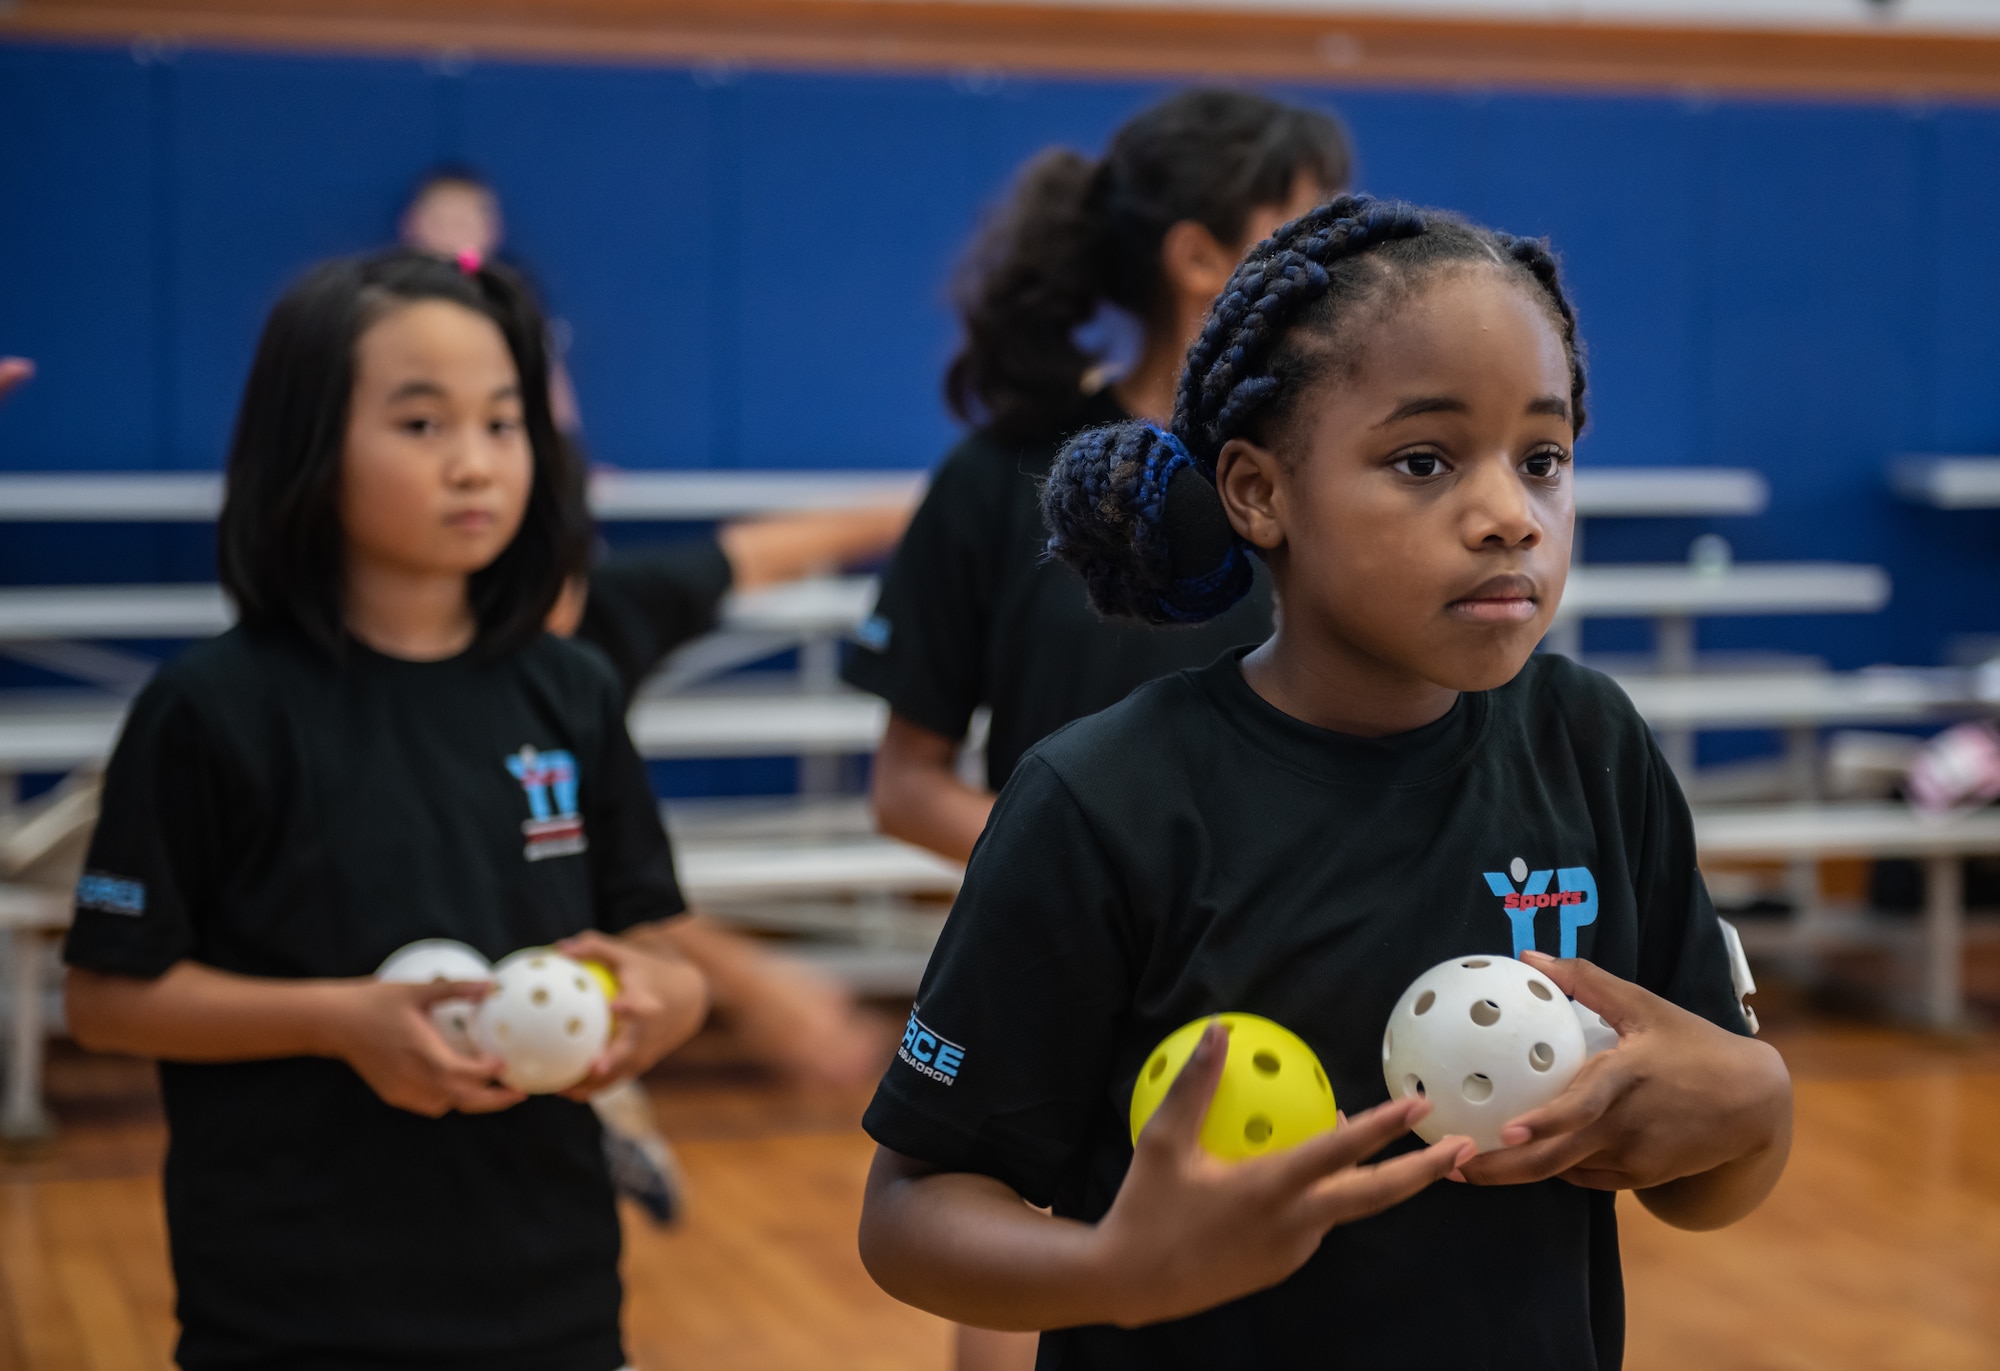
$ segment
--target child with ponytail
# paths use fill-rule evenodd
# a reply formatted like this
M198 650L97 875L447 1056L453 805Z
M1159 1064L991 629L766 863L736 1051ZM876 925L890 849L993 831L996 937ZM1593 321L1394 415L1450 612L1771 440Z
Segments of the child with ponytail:
M221 574L242 622L165 666L136 701L112 760L66 952L68 1022L84 1046L158 1058L169 1129L165 1198L181 1330L182 1368L478 1367L485 1371L613 1371L621 1365L618 1217L590 1096L643 1071L696 1030L706 991L663 925L685 909L652 793L625 729L623 692L603 656L542 631L588 529L569 452L551 417L542 318L516 276L497 266L397 252L315 268L277 304L257 347L230 454L219 534ZM379 984L370 974L397 947L429 936L463 940L491 958L544 943L608 963L620 983L613 1038L586 1078L563 1096L525 1097L498 1081L499 1063L454 1048L426 1010L483 986Z
M880 601L844 671L850 683L886 699L892 715L873 769L873 802L883 830L964 861L1000 789L1025 750L1062 725L1118 701L1136 685L1265 635L1271 626L1268 586L1260 583L1225 615L1167 634L1094 614L1073 571L1044 557L1038 486L1063 440L1083 429L1137 417L1166 421L1182 356L1242 252L1281 223L1346 185L1350 158L1342 130L1328 115L1242 91L1198 90L1177 94L1127 121L1099 160L1063 148L1046 151L1025 169L1009 203L973 247L958 294L964 340L945 382L952 409L975 428L943 461L884 578ZM956 763L972 717L989 708L983 785L961 780ZM1136 355L1114 360L1086 326L1116 318L1136 330Z
M1720 926L1697 872L1689 810L1645 726L1613 683L1558 656L1533 654L1562 593L1572 533L1572 450L1583 423L1584 376L1573 315L1549 249L1432 211L1344 195L1283 227L1239 266L1187 357L1170 426L1128 422L1081 434L1054 464L1043 498L1052 552L1080 572L1100 610L1154 623L1202 622L1225 610L1267 566L1282 613L1267 642L1152 683L1031 749L1000 796L920 992L914 1021L954 1049L955 1075L894 1063L865 1119L879 1145L860 1230L864 1260L886 1290L951 1319L1044 1331L1039 1365L1066 1369L1301 1366L1610 1368L1622 1360L1624 1314L1613 1195L1624 1188L1671 1225L1716 1228L1749 1213L1777 1182L1790 1146L1790 1085L1778 1054L1749 1036ZM1479 1155L1464 1137L1419 1147L1405 1136L1426 1102L1385 1097L1382 1029L1402 989L1428 967L1462 954L1522 955L1620 1032L1558 1098L1505 1124L1502 1149ZM1289 1152L1227 1165L1196 1141L1225 1053L1214 1023L1134 1146L1126 1114L1139 1068L1171 1029L1226 1010L1267 1015L1315 1049L1349 1118ZM1541 919L1523 942L1497 891L1534 868L1585 867L1595 876L1594 921Z

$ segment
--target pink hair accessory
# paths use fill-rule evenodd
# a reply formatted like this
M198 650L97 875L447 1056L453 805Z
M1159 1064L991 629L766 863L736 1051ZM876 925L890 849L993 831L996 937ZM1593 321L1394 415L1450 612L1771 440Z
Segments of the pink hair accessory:
M481 270L483 263L482 255L476 250L468 248L458 252L455 258L456 264L463 274L470 276L476 274Z

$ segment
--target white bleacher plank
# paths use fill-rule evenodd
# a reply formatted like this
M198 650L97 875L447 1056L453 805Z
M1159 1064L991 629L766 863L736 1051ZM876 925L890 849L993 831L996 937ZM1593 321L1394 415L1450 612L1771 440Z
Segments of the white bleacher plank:
M609 521L707 521L786 511L845 509L912 501L920 495L928 478L925 473L901 470L689 471L599 471L592 475L590 492L596 518ZM103 472L0 474L0 522L207 522L216 519L222 500L222 478L218 472Z
M1600 617L1729 616L1875 612L1888 604L1891 591L1889 576L1881 567L1862 564L1813 562L1805 563L1737 563L1723 570L1702 570L1682 563L1617 565L1596 564L1572 567L1557 619Z
M10 588L0 592L0 640L77 639L168 639L209 637L226 630L236 617L220 587L212 584L166 584L158 585L80 586Z
M857 692L822 695L764 692L707 696L665 696L638 700L628 718L634 742L644 757L669 758L825 755L873 752L887 723L887 706L878 698Z
M226 630L235 617L220 587L212 584L141 585L10 588L0 591L0 640L191 638L211 636ZM874 577L814 577L726 597L722 612L723 628L763 633L814 636L845 632L867 615L877 593Z
M63 711L39 709L15 710L0 706L0 775L24 773L67 771L79 767L101 765L108 757L124 720L124 706L109 705L95 708Z
M1943 509L2000 508L2000 456L1910 454L1897 458L1890 464L1889 477L1892 487L1905 499Z
M705 845L685 842L677 847L677 864L681 886L691 902L769 899L852 892L952 895L962 882L963 868L926 850L883 836L864 839L793 844L778 842Z
M1845 804L1705 807L1694 813L1696 845L1701 857L1741 859L1804 857L1924 858L2000 854L2000 807L1930 815L1900 803L1849 803Z
M1607 467L1582 464L1575 471L1575 506L1578 517L1754 516L1764 512L1769 502L1769 484L1759 471L1745 469L1694 467Z
M833 470L823 471L729 471L694 470L669 472L601 471L593 474L590 493L593 512L598 519L610 521L673 520L714 520L791 511L826 511L914 501L927 485L927 473L908 471Z
M1981 706L1971 673L1957 670L1909 669L1876 669L1850 673L1806 672L1680 676L1629 675L1614 677L1642 716L1655 727L1705 729L1921 724L1977 711Z
M110 472L102 473L49 473L0 475L0 520L15 522L208 522L216 518L222 502L222 476L214 472Z
M886 724L887 708L878 698L860 693L745 692L707 696L671 696L639 700L628 719L640 755L653 759L856 754L874 751ZM0 774L64 770L103 764L115 742L125 713L122 703L67 707L11 707L0 695Z

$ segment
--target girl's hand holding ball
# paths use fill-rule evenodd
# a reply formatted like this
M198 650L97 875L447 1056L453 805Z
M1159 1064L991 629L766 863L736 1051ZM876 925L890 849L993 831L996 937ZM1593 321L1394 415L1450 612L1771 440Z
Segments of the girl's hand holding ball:
M659 940L644 937L613 937L590 930L557 944L557 950L580 961L600 963L617 989L610 1005L613 1021L610 1040L584 1079L562 1093L571 1099L584 1100L613 1084L643 1073L698 1030L707 1012L707 989L700 972Z
M1112 1207L1094 1231L1101 1270L1116 1323L1128 1327L1186 1316L1277 1284L1309 1260L1330 1228L1377 1214L1418 1192L1473 1155L1473 1143L1457 1135L1377 1164L1362 1161L1406 1132L1430 1107L1422 1100L1385 1103L1283 1152L1234 1163L1216 1160L1199 1141L1223 1068L1229 1041L1220 1024L1212 1022L1136 1142L1133 1161Z
M1563 961L1530 951L1523 958L1618 1030L1620 1045L1589 1060L1561 1096L1514 1119L1501 1131L1505 1149L1480 1156L1463 1166L1464 1179L1477 1184L1515 1184L1557 1177L1590 1189L1635 1189L1646 1206L1667 1222L1686 1228L1720 1227L1752 1209L1777 1181L1790 1147L1792 1088L1781 1057L1768 1044L1732 1033L1584 960Z
M328 983L328 1011L325 1020L331 1055L347 1062L380 1098L396 1107L434 1118L454 1110L465 1113L491 1113L517 1105L525 1096L498 1084L499 1061L462 1053L448 1042L430 1013L435 1005L454 1000L479 1001L491 988L487 982L435 981L414 984L371 980Z

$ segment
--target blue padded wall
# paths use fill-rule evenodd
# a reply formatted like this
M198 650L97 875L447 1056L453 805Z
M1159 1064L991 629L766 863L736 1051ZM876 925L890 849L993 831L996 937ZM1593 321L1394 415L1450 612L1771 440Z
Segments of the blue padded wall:
M383 242L413 177L438 159L466 159L492 174L508 206L511 255L531 269L560 319L594 457L630 467L927 466L954 438L937 386L953 340L948 276L965 239L1026 156L1054 141L1095 150L1117 122L1170 88L1162 82L820 74L491 63L449 68L413 61L188 52L166 61L90 47L0 45L0 348L37 357L43 375L0 409L0 469L204 468L218 464L261 316L289 278L314 259ZM1771 478L1772 511L1760 520L1595 522L1586 535L1590 560L1677 558L1710 526L1748 558L1874 560L1890 567L1898 593L1889 615L1705 622L1703 644L1809 650L1840 664L1937 661L1952 634L2000 632L2000 515L1914 510L1890 498L1881 471L1892 451L2000 449L2000 108L1290 87L1284 93L1338 110L1355 133L1363 188L1449 205L1516 232L1549 233L1564 254L1592 356L1592 421L1584 462L1751 465ZM13 526L0 541L0 581L208 575L198 532L88 534ZM1593 626L1594 643L1637 642L1633 630Z

